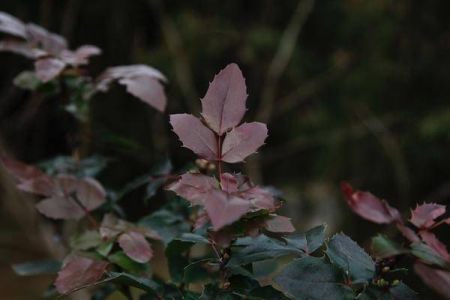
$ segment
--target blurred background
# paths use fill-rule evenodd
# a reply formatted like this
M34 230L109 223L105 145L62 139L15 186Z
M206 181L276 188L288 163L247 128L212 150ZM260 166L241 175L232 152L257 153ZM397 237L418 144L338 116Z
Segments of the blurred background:
M139 63L148 64L162 71L168 78L168 108L164 116L133 98L117 85L110 93L97 95L92 103L93 151L112 160L100 178L109 188L119 186L143 173L168 155L178 170L195 159L189 150L182 149L168 125L168 114L182 112L199 113L199 103L215 73L231 62L238 63L246 77L249 109L245 118L268 123L270 135L265 146L245 164L236 168L245 171L257 182L280 190L287 202L284 213L292 217L299 231L326 221L329 235L341 230L365 246L374 234L388 228L373 225L352 214L339 191L339 182L346 179L359 189L370 190L404 212L424 201L447 204L450 197L450 34L450 1L372 0L315 1L311 0L210 1L102 0L1 0L0 9L24 21L36 23L66 37L72 49L85 43L102 47L103 55L93 58L88 71L95 76L108 66ZM32 62L17 55L0 52L0 150L32 164L59 155L70 155L72 146L68 137L76 128L76 121L58 107L58 98L41 101L31 94L12 86L13 78L23 70L32 68ZM6 264L44 255L38 243L24 243L23 226L36 221L26 201L9 204L17 193L3 183L0 216L0 260L3 277L0 281L2 299L37 299L40 291L46 287L49 279L16 279ZM138 218L152 211L164 201L164 194L145 205L132 193L125 209L132 218ZM13 285L31 280L36 287L25 290ZM425 287L412 285L419 292Z

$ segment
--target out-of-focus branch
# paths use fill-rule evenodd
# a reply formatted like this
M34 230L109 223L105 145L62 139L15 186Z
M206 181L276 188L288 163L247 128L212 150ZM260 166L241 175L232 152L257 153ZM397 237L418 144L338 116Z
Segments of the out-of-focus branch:
M176 79L190 111L194 112L199 110L198 95L194 85L191 67L187 54L185 53L182 40L178 30L174 22L165 14L163 4L157 0L149 0L148 2L150 7L157 13L159 20L161 31L166 44L171 55L174 66Z
M274 57L269 67L265 80L264 88L261 95L261 101L256 116L257 120L265 123L269 122L271 117L279 81L287 66L292 56L299 35L304 25L314 6L315 0L301 0L298 5L293 15L289 24L286 28L284 32Z
M314 6L315 0L300 0L296 9L288 25L284 31L280 42L278 48L270 65L266 76L263 90L261 96L261 101L255 116L256 120L266 123L269 123L273 113L273 108L279 81L287 66L292 56L297 40L302 28ZM257 182L262 182L261 162L259 156L249 159L246 166L246 170L250 177Z

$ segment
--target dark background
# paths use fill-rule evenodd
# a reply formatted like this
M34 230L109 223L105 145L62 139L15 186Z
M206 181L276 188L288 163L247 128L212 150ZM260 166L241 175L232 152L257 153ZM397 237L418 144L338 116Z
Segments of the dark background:
M242 167L255 181L278 188L286 200L285 213L294 219L297 229L302 230L323 222L329 223L329 234L342 230L364 246L377 231L390 231L385 227L372 225L356 216L347 208L339 190L339 181L348 180L359 189L370 190L407 214L410 208L423 201L447 204L450 196L450 25L450 2L445 0L413 1L403 0L287 1L267 0L256 1L50 0L1 0L0 9L28 22L34 22L66 37L73 48L83 44L94 44L103 49L103 55L93 59L88 71L95 76L108 66L138 63L148 64L161 70L169 79L167 112L163 115L127 95L120 86L93 100L92 116L94 132L93 151L115 159L102 176L106 186L116 187L143 173L168 154L179 169L195 157L181 146L168 127L168 114L182 112L199 113L199 103L215 73L232 61L239 64L246 78L249 96L246 120L256 120L268 123L270 135L265 146ZM33 68L31 62L14 54L0 53L0 136L2 149L27 162L36 162L60 154L70 155L71 145L66 136L77 128L75 121L59 109L57 98L39 102L28 93L13 87L12 80L21 70ZM137 218L157 207L164 197L158 197L144 209L139 201L131 199L126 208L132 218ZM123 137L123 146L110 141ZM425 288L419 285L415 289L421 291Z

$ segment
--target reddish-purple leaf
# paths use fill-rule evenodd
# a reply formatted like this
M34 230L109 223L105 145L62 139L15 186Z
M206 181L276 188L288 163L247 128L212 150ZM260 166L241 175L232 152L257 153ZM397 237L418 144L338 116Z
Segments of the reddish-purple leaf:
M57 291L61 294L67 294L84 286L93 284L100 280L108 267L108 263L103 261L94 260L88 257L76 256L71 256L66 259L62 268L58 273L58 275L55 284Z
M272 194L268 191L260 187L256 186L254 186L244 191L239 195L242 197L250 201L251 202L253 207L257 209L266 209L270 211L274 211L276 207L275 206L275 200Z
M433 203L425 203L416 207L411 213L410 222L419 228L429 228L435 224L435 219L439 217L444 214L446 210L445 206Z
M142 234L147 238L155 240L162 240L162 237L155 231L147 227L136 227L131 230Z
M83 45L74 51L68 50L66 49L61 52L59 56L60 59L67 64L74 66L76 66L88 64L89 60L90 57L93 56L100 55L102 50L95 46L89 45Z
M43 82L47 82L57 77L64 69L66 65L64 62L59 59L48 57L50 58L45 58L37 60L35 63L35 70L37 78Z
M231 224L247 213L250 208L250 202L246 200L225 193L221 191L213 190L208 193L205 202L205 207L214 229L216 231L222 228L227 225Z
M245 113L246 109L245 104L247 96L246 89L245 80L239 67L234 63L229 65L216 75L211 83L205 96L202 100L202 115L210 127L217 133L221 135L229 129L238 125Z
M4 12L0 12L0 32L1 32L18 37L25 38L26 38L26 29L24 23L19 20L16 18Z
M114 80L121 84L126 86L128 92L148 104L161 111L165 110L166 102L166 97L162 86L160 82L166 82L167 80L163 74L156 69L145 65L132 65L128 66L118 66L109 68L101 74L97 80L96 90L107 91Z
M427 285L441 295L444 299L450 299L450 272L434 268L431 267L425 264L420 262L415 262L414 269L416 273L425 283Z
M354 191L352 187L348 183L344 182L341 184L341 188L346 198L348 204L353 211L361 217L365 219L379 224L386 223L391 223L400 220L400 215L397 209L392 207L385 201L378 198L369 192L358 191Z
M186 173L181 176L179 180L169 186L168 189L174 192L178 195L184 198L190 202L194 205L200 205L204 203L205 198L207 194L210 190L217 189L218 185L217 181L212 177L201 174Z
M415 232L415 231L410 228L406 226L402 223L397 223L396 225L398 229L402 234L405 238L406 238L411 242L420 242L420 238L419 237Z
M67 49L67 41L61 36L54 33L49 32L44 28L35 24L27 24L26 26L27 36L27 40L30 45L35 48L41 49L52 55L57 56L64 50Z
M119 219L114 215L110 213L104 215L99 231L100 231L100 235L102 239L107 240L111 240L115 238L115 237L129 229L129 225L124 221Z
M445 244L444 244L437 238L435 234L429 231L426 230L422 230L418 232L420 236L425 243L432 248L445 260L450 262L450 255L447 250Z
M96 180L90 178L80 179L72 176L62 175L55 178L56 192L49 198L45 199L37 204L36 206L39 212L50 218L59 219L78 219L84 216L87 211L91 211L102 205L105 201L106 194L103 188Z
M228 193L234 193L238 191L238 182L237 178L233 175L229 173L223 173L221 176L221 189Z
M274 216L269 217L269 219L265 221L265 226L268 231L275 232L281 232L283 233L294 232L295 230L290 218L283 216L276 215Z
M209 222L210 220L206 211L205 210L201 210L197 215L196 219L195 220L194 226L194 230L200 229L201 228Z
M170 117L170 122L174 131L182 142L184 147L188 148L201 157L208 160L216 160L218 156L217 151L217 143L215 135L210 129L203 125L200 120L192 115L186 114L172 114Z
M147 263L153 256L153 252L150 245L147 241L142 233L135 231L128 231L128 232L121 234L118 239L118 242L120 246L124 251L126 255L135 261L141 263Z
M118 81L121 84L126 86L128 92L139 99L160 111L164 112L167 103L167 99L165 94L163 85L156 79L144 76L132 78L123 78Z
M263 145L265 140L267 137L267 128L265 124L257 122L253 122L251 123L245 123L233 129L227 133L223 141L222 148L222 160L229 163L234 163L243 161L248 156L254 153L259 147Z
M9 158L5 157L1 157L1 161L9 173L18 181L17 188L23 191L39 195L50 196L54 191L55 186L51 178L39 169L33 166L25 164L19 161Z

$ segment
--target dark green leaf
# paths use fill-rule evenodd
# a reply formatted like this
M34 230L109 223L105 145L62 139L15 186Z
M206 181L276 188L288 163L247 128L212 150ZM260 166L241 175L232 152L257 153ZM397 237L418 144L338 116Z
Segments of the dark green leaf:
M383 235L379 235L373 238L372 239L372 252L373 250L375 256L381 258L385 258L405 253L408 251L399 245L399 244Z
M318 258L309 256L304 258L296 259L285 267L280 274L276 276L274 280L280 290L289 295L294 299L322 300L325 299L329 300L354 299L353 293L351 289L343 284L344 279L340 270L334 266L326 262L325 258Z
M79 250L87 250L91 248L95 247L101 244L102 242L99 232L94 230L89 230L91 231L87 231L80 235L75 236L71 238L70 245L72 249Z
M53 260L42 260L40 261L35 261L17 264L12 265L13 270L17 275L24 276L28 276L44 274L54 274L59 271L61 267L61 263L57 261Z
M417 243L412 243L411 246L411 253L415 256L421 259L430 263L432 263L445 268L450 268L450 264L443 259L437 252L427 245L423 243L419 242Z
M154 292L160 287L159 284L149 278L133 276L133 275L127 273L109 272L107 278L99 283L111 282L131 286L150 292Z
M371 257L355 242L345 235L343 234L337 234L329 241L326 253L332 263L345 271L354 283L363 283L372 279L375 274L375 264Z
M139 263L129 258L124 252L120 251L119 251L109 256L108 255L108 260L113 263L119 266L123 269L132 273L138 274L147 272L148 270L148 264L145 264Z
M191 263L187 266L184 269L184 283L192 283L201 281L205 281L212 278L211 274L209 274L205 267L206 264L211 262L215 260L211 258L207 258L205 259L199 260Z
M418 299L417 294L417 293L413 291L413 290L403 283L402 282L396 286L391 288L390 292L395 300L413 300Z

